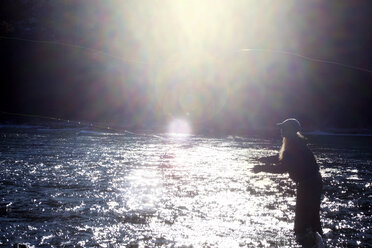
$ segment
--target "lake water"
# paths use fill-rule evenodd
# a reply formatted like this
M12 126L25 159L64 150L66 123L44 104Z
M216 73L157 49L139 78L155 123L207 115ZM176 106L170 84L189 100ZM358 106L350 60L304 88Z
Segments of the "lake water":
M0 247L10 247L17 243L27 244L31 247L250 247L297 247L293 233L295 198L295 184L288 179L288 175L256 174L251 173L256 158L276 153L280 145L280 139L230 137L216 138L197 136L170 136L134 135L84 131L83 129L49 129L41 127L22 128L18 127L1 127L0 132ZM371 222L372 137L321 137L309 139L309 145L316 155L324 181L324 195L321 207L322 222L328 247L372 247Z

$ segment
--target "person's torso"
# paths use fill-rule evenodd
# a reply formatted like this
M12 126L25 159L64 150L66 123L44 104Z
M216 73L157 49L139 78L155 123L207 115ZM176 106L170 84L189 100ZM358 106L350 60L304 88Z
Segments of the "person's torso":
M316 162L315 158L313 154L305 144L285 152L283 155L289 175L292 180L297 183L305 181L310 179L315 176L319 175L319 167Z

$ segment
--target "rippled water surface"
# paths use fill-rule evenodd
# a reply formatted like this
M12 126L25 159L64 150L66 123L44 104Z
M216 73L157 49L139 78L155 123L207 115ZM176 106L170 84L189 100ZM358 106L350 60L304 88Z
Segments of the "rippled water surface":
M255 247L298 247L292 234L295 202L295 186L286 175L254 174L250 170L255 163L255 158L273 154L279 149L280 139L244 138L236 137L214 138L198 136L185 137L173 136L133 136L109 133L89 132L77 129L64 129L56 130L37 128L22 129L16 128L1 128L0 159L0 247L9 247L17 243L23 243L33 247ZM321 214L328 247L372 247L371 218L371 175L372 147L371 137L329 137L325 138L310 139L310 145L318 160L325 183Z

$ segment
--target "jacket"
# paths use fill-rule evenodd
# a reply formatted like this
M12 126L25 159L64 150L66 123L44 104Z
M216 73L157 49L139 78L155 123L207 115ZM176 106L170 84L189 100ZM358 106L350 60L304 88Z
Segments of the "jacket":
M275 161L276 165L265 165L261 167L262 171L274 173L289 173L289 177L296 183L301 183L305 182L309 179L320 175L319 171L319 167L317 163L313 154L307 146L303 140L297 139L293 142L297 143L292 147L292 149L284 151L281 161L277 155L275 159L271 156L271 162Z

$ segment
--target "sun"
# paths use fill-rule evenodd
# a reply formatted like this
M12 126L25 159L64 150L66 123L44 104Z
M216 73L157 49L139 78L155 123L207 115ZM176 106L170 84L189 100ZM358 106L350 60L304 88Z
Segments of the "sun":
M191 135L192 131L191 127L188 121L185 120L180 118L181 119L175 119L170 122L168 128L168 134L178 136L187 136Z

